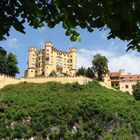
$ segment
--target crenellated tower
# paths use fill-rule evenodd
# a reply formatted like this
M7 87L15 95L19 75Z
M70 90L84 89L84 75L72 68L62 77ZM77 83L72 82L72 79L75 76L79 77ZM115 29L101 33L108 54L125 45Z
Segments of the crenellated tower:
M76 75L77 67L77 49L75 48L70 48L71 60L71 66L70 75L75 76Z
M29 47L28 52L29 57L28 58L28 71L25 73L27 73L27 77L35 77L36 61L36 48L34 47Z

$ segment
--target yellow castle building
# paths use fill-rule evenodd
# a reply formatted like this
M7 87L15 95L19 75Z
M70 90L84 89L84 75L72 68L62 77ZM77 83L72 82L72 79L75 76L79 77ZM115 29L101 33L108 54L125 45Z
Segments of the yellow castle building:
M132 87L138 82L140 82L140 74L129 74L131 73L126 74L124 69L122 69L117 72L111 72L107 75L106 76L104 79L104 82L111 87L112 87L121 91L130 93L132 96L133 89Z
M53 46L51 42L45 42L45 47L44 49L40 49L38 50L34 47L30 47L28 51L29 54L28 59L28 68L29 69L25 70L25 77L30 78L31 78L42 76L47 77L51 74L50 73L54 71L58 76L68 75L69 76L74 76L76 75L77 67L77 52L76 48L70 48L68 52L58 50L55 48Z

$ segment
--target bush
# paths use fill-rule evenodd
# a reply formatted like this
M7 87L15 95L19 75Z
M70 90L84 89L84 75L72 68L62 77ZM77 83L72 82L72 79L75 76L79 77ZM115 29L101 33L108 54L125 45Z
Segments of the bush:
M54 70L48 75L51 77L56 77L57 75L55 71Z
M132 89L133 87L133 93L134 97L136 100L140 100L140 82L139 82L135 85L133 85Z

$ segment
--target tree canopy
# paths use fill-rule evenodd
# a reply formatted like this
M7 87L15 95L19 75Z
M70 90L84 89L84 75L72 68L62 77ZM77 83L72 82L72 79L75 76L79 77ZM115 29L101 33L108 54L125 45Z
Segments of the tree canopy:
M109 29L109 33L107 37L109 39L118 37L122 40L129 41L127 50L131 49L135 49L140 52L140 43L139 45L140 39L140 9L139 11L140 4L140 0L130 0L126 1L118 0L73 0L30 0L31 1L25 0L1 0L0 3L0 40L3 40L5 37L5 35L9 35L9 31L12 26L18 31L25 33L24 28L24 23L26 22L34 28L43 27L46 23L48 27L53 28L61 22L63 27L66 31L66 35L69 36L72 41L79 40L79 34L76 29L79 27L87 29L89 32L93 32L96 28L100 30L105 29Z
M11 76L15 76L18 72L19 74L19 68L18 70L17 63L18 65L17 59L15 55L11 53L7 54L7 53L1 46L0 49L0 73L5 74Z
M86 76L90 78L95 78L95 75L92 69L93 68L87 67L89 68L86 68L82 66L82 67L78 69L76 75L78 76L82 75L80 76Z
M97 74L99 82L100 81L104 80L103 79L103 76L109 72L108 67L108 61L106 57L101 55L102 54L96 54L93 59L92 63L93 65L93 69L96 74Z

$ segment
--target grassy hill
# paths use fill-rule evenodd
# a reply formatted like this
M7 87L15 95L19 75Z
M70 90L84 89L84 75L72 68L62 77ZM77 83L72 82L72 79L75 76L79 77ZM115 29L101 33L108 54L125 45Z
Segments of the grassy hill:
M107 89L101 86L96 82L92 82L85 86L81 86L77 83L73 84L67 84L63 85L59 83L33 84L26 83L22 83L17 85L13 85L7 86L0 90L0 139L4 138L8 138L11 140L15 138L29 138L33 137L37 140L45 139L50 140L91 140L112 140L114 137L114 140L131 140L135 139L140 138L140 102L133 99L133 96L130 96L124 93Z

